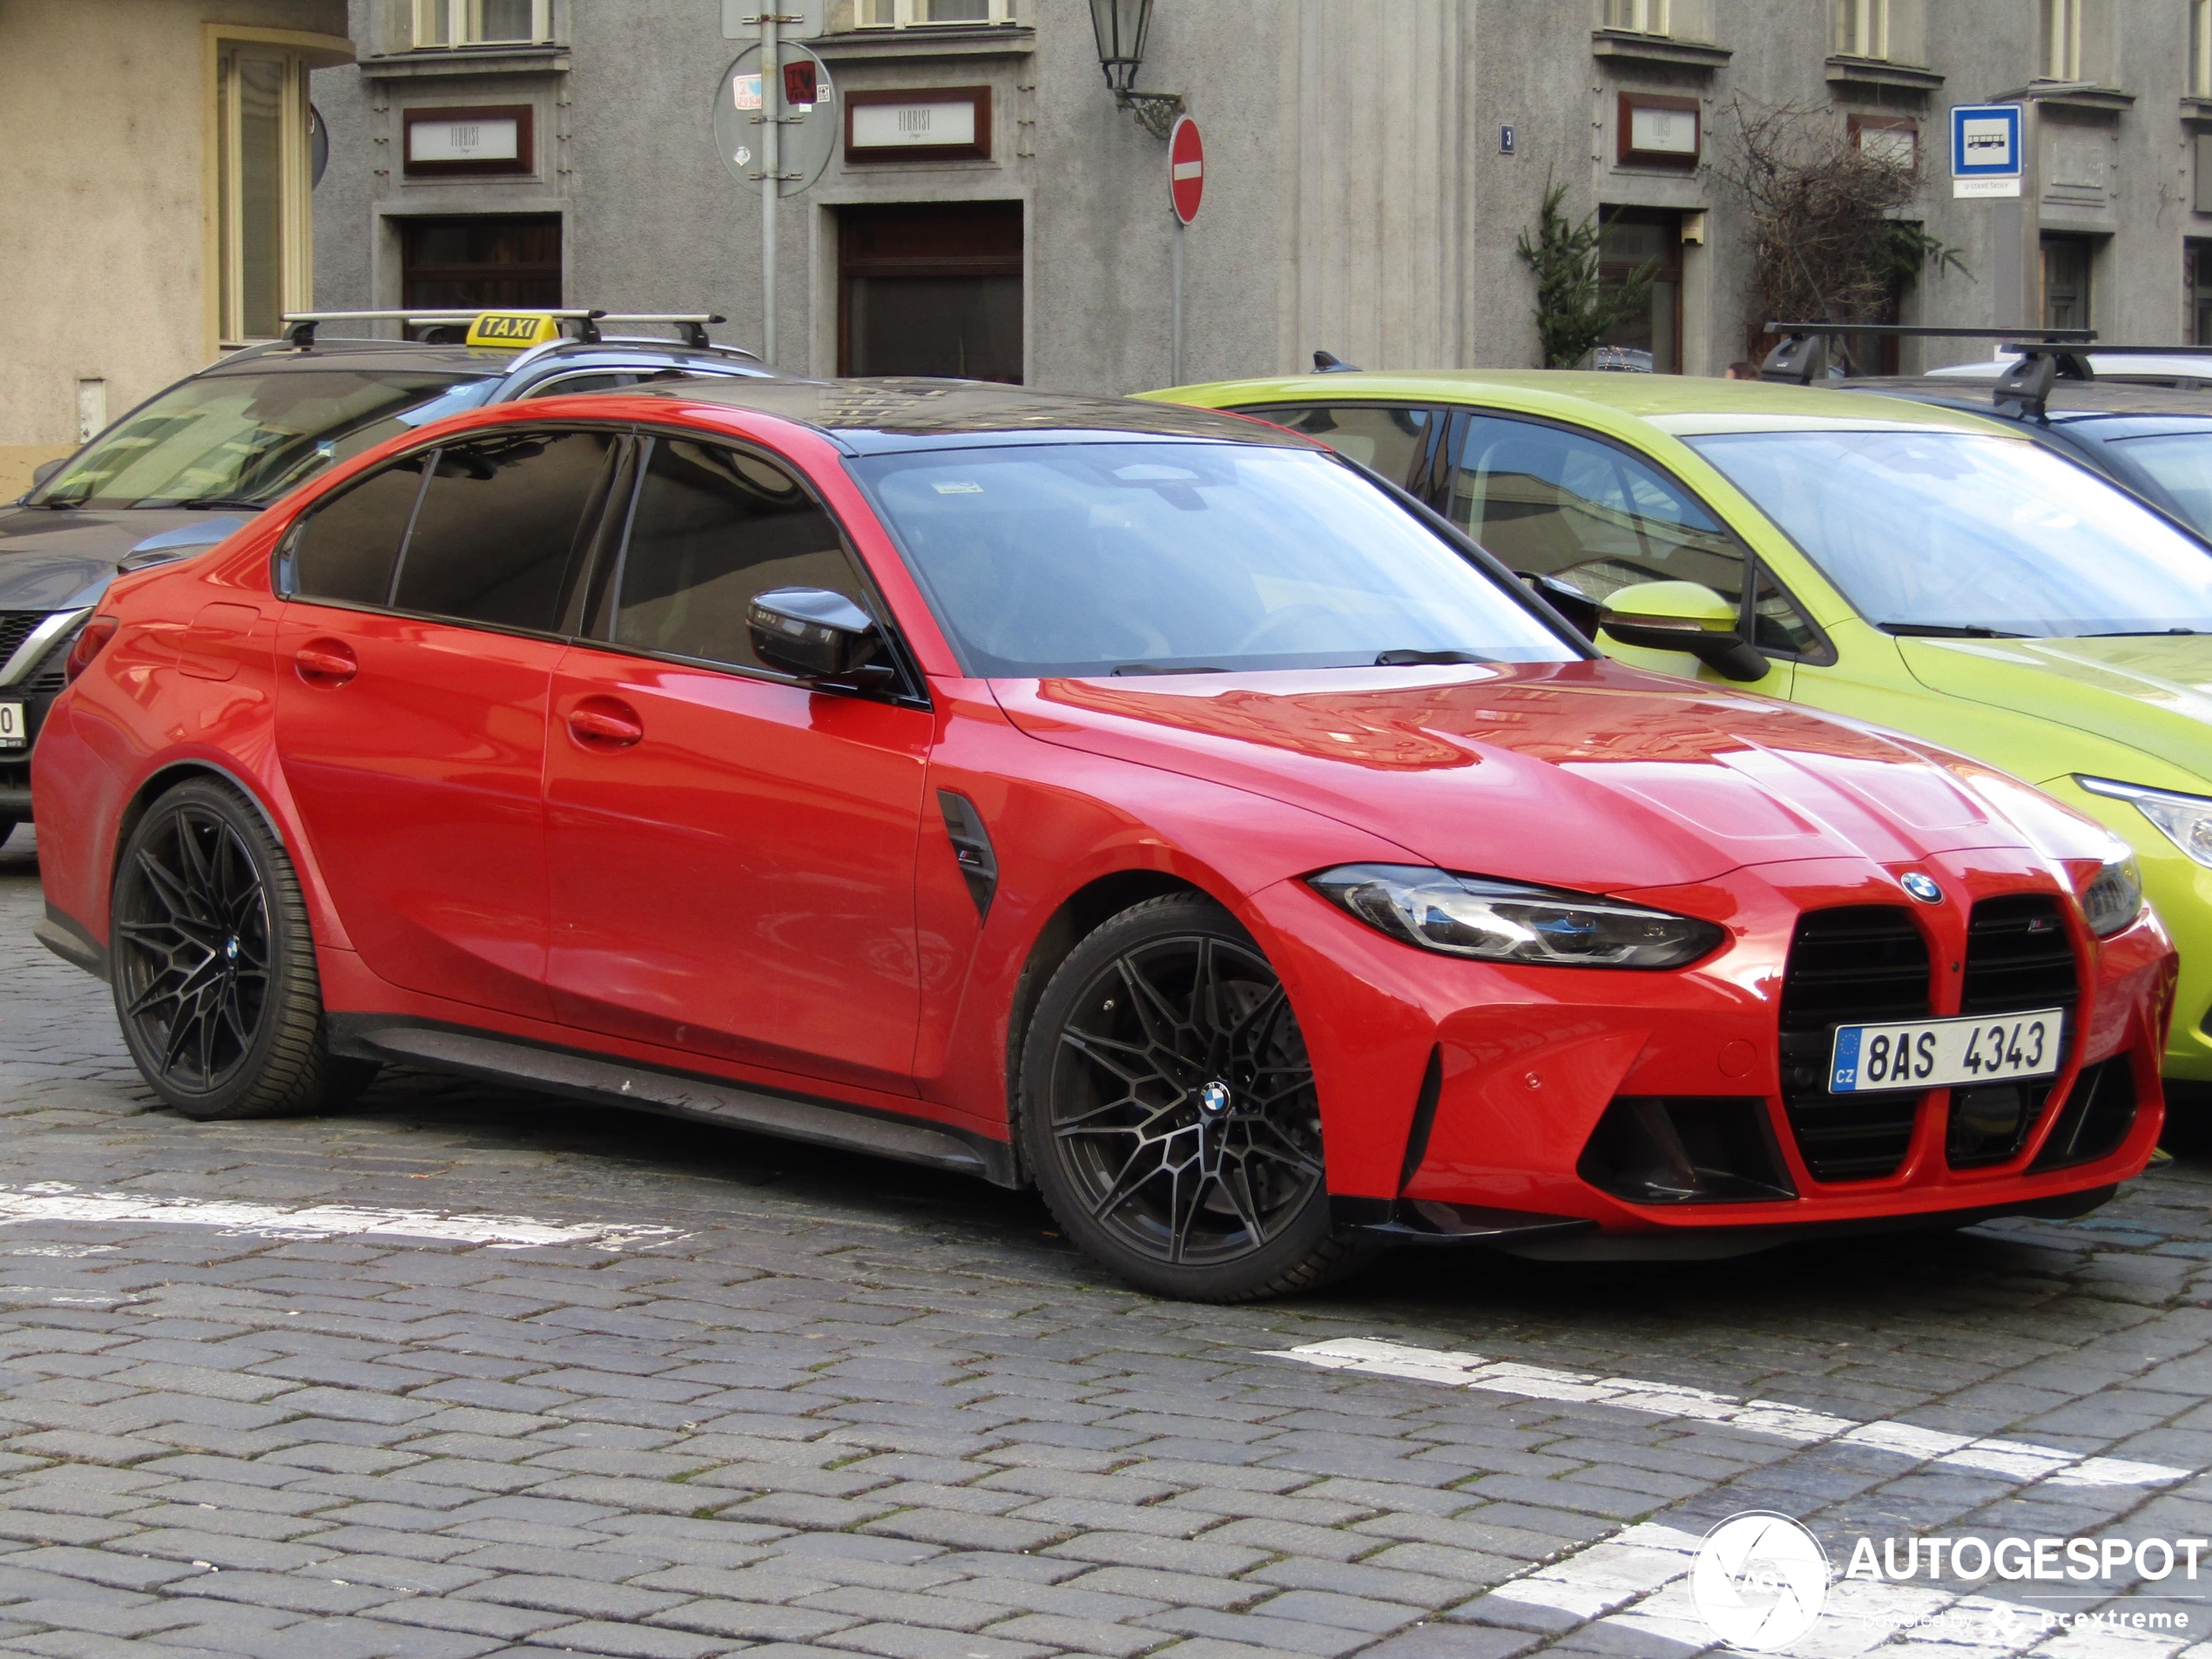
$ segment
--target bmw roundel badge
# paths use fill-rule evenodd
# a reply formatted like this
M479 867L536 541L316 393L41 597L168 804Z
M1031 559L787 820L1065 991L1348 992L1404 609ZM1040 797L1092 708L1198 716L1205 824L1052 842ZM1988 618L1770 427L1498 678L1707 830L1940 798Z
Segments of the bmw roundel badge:
M1905 873L1900 879L1900 885L1910 896L1921 902L1932 905L1942 903L1944 896L1943 890L1932 878L1919 871Z

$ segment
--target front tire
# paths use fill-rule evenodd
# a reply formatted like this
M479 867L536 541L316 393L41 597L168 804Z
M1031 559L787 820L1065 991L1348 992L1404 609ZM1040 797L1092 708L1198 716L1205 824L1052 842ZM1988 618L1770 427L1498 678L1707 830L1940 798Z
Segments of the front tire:
M1121 1277L1154 1293L1197 1301L1233 1302L1317 1288L1361 1264L1367 1251L1332 1231L1324 1175L1319 1113L1311 1062L1283 986L1251 936L1219 906L1197 894L1173 894L1143 902L1116 916L1077 944L1040 997L1023 1045L1020 1119L1025 1152L1048 1206L1076 1244Z
M133 828L118 861L111 908L111 989L126 1042L143 1076L166 1104L195 1120L241 1119L311 1113L342 1105L374 1080L375 1064L335 1057L328 1049L313 939L296 873L282 846L258 813L231 787L197 778L163 794Z

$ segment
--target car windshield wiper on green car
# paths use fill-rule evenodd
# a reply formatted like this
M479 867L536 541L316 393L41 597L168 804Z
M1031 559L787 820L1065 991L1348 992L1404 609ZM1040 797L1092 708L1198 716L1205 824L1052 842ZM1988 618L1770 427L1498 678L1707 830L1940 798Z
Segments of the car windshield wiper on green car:
M2184 626L2174 626L2161 629L2131 630L2106 631L2080 636L2083 637L2155 637L2174 636L2194 637L2205 634L2208 631Z
M1876 624L1881 631L1894 636L1910 637L1971 638L2021 638L2030 637L2019 632L1977 625L1962 625L1893 622Z

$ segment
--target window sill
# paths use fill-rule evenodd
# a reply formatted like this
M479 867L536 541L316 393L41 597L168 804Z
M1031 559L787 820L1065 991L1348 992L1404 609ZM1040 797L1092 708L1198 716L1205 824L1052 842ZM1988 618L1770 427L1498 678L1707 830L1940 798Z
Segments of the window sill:
M807 41L808 47L825 61L833 63L891 62L925 58L1031 56L1035 49L1035 29L1021 24L940 24L897 29L873 29L841 32Z
M2188 95L2181 98L2179 112L2182 119L2190 121L2212 121L2212 97Z
M1727 65L1732 57L1731 50L1710 44L1618 30L1601 29L1593 32L1593 55L1600 58L1667 65L1676 68L1710 71Z
M1825 59L1826 80L1831 84L1861 84L1928 92L1941 88L1946 77L1930 69L1884 60L1836 55Z
M2116 87L2084 82L2037 81L2000 95L1992 102L2006 102L2020 99L2056 107L2105 113L2121 113L2134 106L2135 96Z
M368 56L358 60L361 74L369 78L410 78L512 74L544 74L567 71L570 65L568 46L559 44L456 48L432 48Z

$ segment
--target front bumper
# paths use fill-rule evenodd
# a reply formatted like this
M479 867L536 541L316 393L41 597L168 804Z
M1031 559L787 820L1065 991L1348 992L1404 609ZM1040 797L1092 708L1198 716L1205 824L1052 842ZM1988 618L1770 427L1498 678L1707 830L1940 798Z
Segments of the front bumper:
M1256 895L1266 948L1298 1008L1319 1085L1330 1191L1353 1224L1418 1233L1440 1205L1478 1212L1474 1227L1432 1226L1532 1254L1727 1255L1836 1229L1952 1226L2006 1213L2076 1213L2142 1169L2163 1116L2158 1065L2175 972L2171 943L2151 915L2101 943L2088 938L2043 863L2025 853L1982 851L1886 869L1854 859L1744 868L1696 887L1621 896L1722 922L1733 941L1696 968L1665 974L1499 967L1425 952L1377 934L1295 881ZM2074 956L2075 997L2062 1070L2016 1103L2016 1143L1961 1135L1986 1100L1954 1102L1952 1089L1888 1098L1894 1157L1838 1174L1823 1114L1870 1097L1809 1096L1802 1059L1785 1055L1781 1028L1785 974L1799 918L1813 911L1883 906L1907 918L1927 944L1931 1014L1958 1012L1969 955L1971 906L2010 894L2049 894ZM1622 1174L1601 1126L1683 1109L1724 1119L1727 1132L1689 1142L1690 1163L1720 1165L1660 1202ZM1939 906L1915 906L1894 881L1906 867L1933 873L1948 895Z

